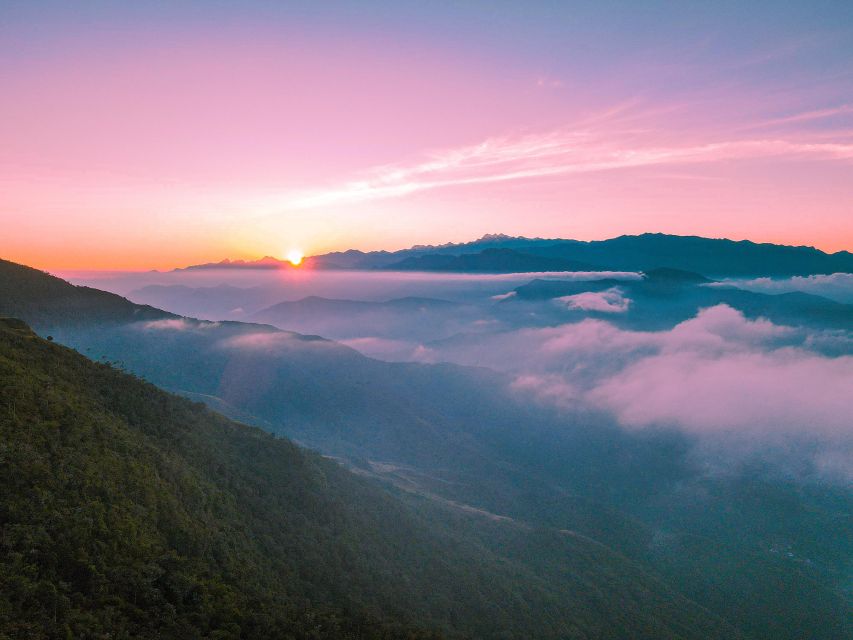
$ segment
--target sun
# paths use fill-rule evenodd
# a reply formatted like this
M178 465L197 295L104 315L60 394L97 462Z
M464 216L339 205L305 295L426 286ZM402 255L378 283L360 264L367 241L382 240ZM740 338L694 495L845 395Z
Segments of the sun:
M294 266L299 266L303 260L304 256L303 252L297 249L293 249L287 253L286 260Z

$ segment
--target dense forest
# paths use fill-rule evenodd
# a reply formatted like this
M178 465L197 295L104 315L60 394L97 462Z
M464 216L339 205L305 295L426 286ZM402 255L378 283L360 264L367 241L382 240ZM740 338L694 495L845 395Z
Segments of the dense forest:
M396 493L278 437L232 422L197 403L165 393L145 382L36 336L22 321L0 321L0 545L0 636L23 638L177 637L246 638L417 638L421 637L686 638L737 637L733 629L599 544L566 532L549 531L454 510Z

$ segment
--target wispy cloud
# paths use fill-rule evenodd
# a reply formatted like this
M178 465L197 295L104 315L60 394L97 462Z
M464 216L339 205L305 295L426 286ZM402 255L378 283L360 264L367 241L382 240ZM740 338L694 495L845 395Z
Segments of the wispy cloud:
M666 165L679 165L765 157L805 157L829 160L853 160L853 144L832 142L808 142L775 138L740 139L689 145L655 145L626 143L638 137L636 130L604 133L587 130L559 130L546 133L486 139L483 143L436 152L425 161L409 165L382 165L366 171L361 179L297 195L287 202L287 209L301 209L400 197L423 191L449 187L492 183L552 176Z
M813 121L845 115L853 114L853 105L845 104L836 107L806 111L782 117L769 119L752 125L749 128L753 129L774 127Z
M219 328L220 323L216 322L203 321L187 318L169 318L144 322L137 325L140 329L151 331L199 331Z
M823 296L842 303L853 304L853 274L847 273L835 273L833 274L818 274L807 276L797 276L785 279L774 279L766 277L751 279L733 279L710 283L703 286L711 287L736 287L761 293L777 294L798 291Z

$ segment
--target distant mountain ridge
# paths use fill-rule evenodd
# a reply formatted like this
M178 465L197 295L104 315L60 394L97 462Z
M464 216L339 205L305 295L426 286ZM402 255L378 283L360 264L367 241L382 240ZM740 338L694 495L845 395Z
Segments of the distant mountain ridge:
M259 259L247 261L240 259L236 260L224 259L218 262L193 265L187 267L174 269L174 271L199 270L212 269L277 269L293 267L289 261L277 259L271 256L265 256Z
M602 271L600 267L587 263L569 259L533 255L508 248L489 248L476 253L457 255L431 254L415 257L409 257L387 266L387 270L412 271L431 271L475 273L547 272L552 271Z
M697 272L707 276L726 277L770 276L783 277L843 272L853 274L853 253L846 251L827 253L812 247L783 245L656 233L646 233L639 235L625 235L601 241L515 237L499 234L488 234L472 242L438 245L417 245L405 250L364 252L354 249L308 257L299 268L338 270L394 270L473 273L480 272L508 273L513 272L592 270L625 270L642 271L664 267ZM266 257L256 261L228 261L190 266L185 269L296 269L286 261Z
M648 270L640 280L608 278L588 280L569 280L536 278L514 289L500 301L501 307L547 300L555 301L568 296L616 290L631 299L630 310L619 314L609 314L608 320L625 328L650 330L667 328L694 316L701 309L723 304L733 307L749 318L765 318L782 325L801 326L806 323L816 326L849 331L853 330L853 305L844 304L816 295L799 292L772 294L759 293L740 289L722 282L716 282L696 273L670 268Z

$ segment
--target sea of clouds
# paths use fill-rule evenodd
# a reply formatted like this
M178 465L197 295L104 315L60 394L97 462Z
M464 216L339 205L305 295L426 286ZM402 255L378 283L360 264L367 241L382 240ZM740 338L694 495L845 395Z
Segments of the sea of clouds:
M612 321L630 311L631 300L619 286L527 305L506 294L530 279L530 273L507 276L407 276L397 280L386 274L366 276L320 274L314 281L318 288L277 283L280 299L298 299L302 294L339 293L350 299L386 299L407 295L426 295L466 302L467 306L433 310L421 321L415 316L389 318L378 316L317 318L321 333L375 358L430 363L448 362L489 368L506 373L517 396L567 412L594 411L605 413L627 430L676 429L700 438L749 444L750 448L803 446L828 473L853 480L853 336L847 331L778 325L764 318L749 318L736 309L722 304L699 310L695 316L664 330L645 331L622 328ZM842 300L853 299L853 275L839 274L780 280L761 279L736 282L739 287L776 293L794 290L816 292ZM236 337L232 346L267 349L283 338L263 333L256 338ZM148 329L179 330L188 328L182 320L149 322ZM565 322L541 321L543 310L573 312ZM211 274L204 274L204 285L215 295ZM495 314L494 309L514 309L514 315ZM241 284L258 287L240 274ZM276 276L263 274L265 286ZM589 279L591 274L576 274L577 279ZM636 278L637 274L617 274L624 278Z

